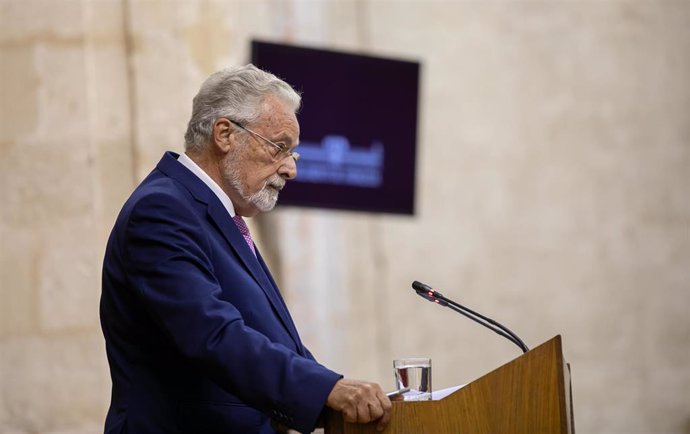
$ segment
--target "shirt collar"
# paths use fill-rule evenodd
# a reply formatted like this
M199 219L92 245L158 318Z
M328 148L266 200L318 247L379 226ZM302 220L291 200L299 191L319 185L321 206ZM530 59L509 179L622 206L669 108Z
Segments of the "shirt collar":
M229 197L215 181L189 157L185 153L181 153L177 160L180 163L188 169L210 188L218 198L229 213L231 217L235 216L234 207Z

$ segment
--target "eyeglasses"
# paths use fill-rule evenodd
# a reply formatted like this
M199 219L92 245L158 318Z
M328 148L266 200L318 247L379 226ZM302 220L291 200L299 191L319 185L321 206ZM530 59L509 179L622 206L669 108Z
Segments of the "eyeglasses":
M231 119L227 119L231 122L238 127L260 138L277 149L277 151L272 156L275 161L279 161L285 158L290 157L296 162L300 159L300 154L289 149L287 149L285 145L280 145L270 140L258 133Z

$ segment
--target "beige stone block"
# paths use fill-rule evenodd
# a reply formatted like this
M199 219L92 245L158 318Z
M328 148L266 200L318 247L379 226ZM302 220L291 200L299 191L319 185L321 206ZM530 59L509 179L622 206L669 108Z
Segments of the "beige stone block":
M190 56L189 63L201 77L209 75L217 70L232 64L231 59L234 53L245 48L240 46L246 39L239 36L236 23L244 18L239 18L255 6L250 3L212 2L187 2L179 5L177 12L178 19L177 24L180 29L180 41L183 45L185 53Z
M33 47L29 45L6 46L1 44L0 45L0 150L4 151L12 145L16 137L24 135L34 130L38 122L39 104L37 91L40 81L36 68L34 55L35 51Z
M82 1L84 30L87 43L94 44L102 48L123 45L124 39L123 33L125 30L123 27L124 20L125 4L122 0L88 0L83 2Z
M84 83L85 82L81 6L80 2L67 0L63 2L4 2L4 7L8 10L9 24L3 31L3 62L7 62L8 67L3 69L3 84L8 88L3 90L3 113L9 122L3 126L2 141L26 138L51 140L57 137L67 137L76 141L83 140L85 130L83 121L86 117ZM31 25L24 25L21 20L30 18ZM20 27L24 33L16 33Z
M2 24L0 32L0 39L5 43L34 43L38 40L52 40L59 44L78 44L82 36L82 22L83 2L79 0L7 0L0 3L0 16L2 16Z
M92 192L90 183L91 175L88 153L74 152L80 145L64 141L45 142L23 140L5 152L0 160L0 172L4 181L0 187L6 206L0 208L0 221L12 228L47 228L53 224L67 219L88 216L92 209ZM72 153L66 150L73 146ZM40 158L36 153L40 149Z
M88 124L89 102L87 98L87 89L84 85L87 81L85 62L85 49L82 43L74 46L62 47L57 47L50 44L37 44L35 51L35 65L41 84L38 90L40 108L36 133L30 137L36 139L44 146L58 147L65 153L63 141L73 142L72 147L83 145L88 139Z
M79 423L81 424L72 427L55 430L50 430L45 432L45 434L93 434L104 430L103 429L104 423Z
M0 386L2 390L0 397L0 426L4 432L30 433L59 431L78 432L86 426L102 426L109 397L110 385L101 334L95 331L71 334L3 339L0 343Z
M130 141L131 129L131 109L129 79L126 60L126 54L122 46L110 46L86 45L84 70L86 80L83 84L88 111L84 120L83 128L88 131L90 144L94 145L100 142ZM130 152L129 146L123 146L122 152Z
M0 229L0 243L3 247L0 253L0 304L0 338L25 335L38 331L38 297L37 293L38 265L40 261L42 252L40 243L36 236L29 231L23 230L11 230L3 225Z
M97 154L95 171L98 177L98 189L95 193L94 203L100 217L98 224L101 230L101 235L96 245L105 249L105 240L115 222L115 219L126 199L134 189L137 182L133 170L131 148L132 144L126 140L104 141L97 144Z
M73 219L65 223L52 225L49 232L45 234L45 250L38 268L39 313L43 330L55 331L78 328L85 329L97 329L99 322L98 311L100 292L100 271L104 247L96 244L97 234L92 217Z

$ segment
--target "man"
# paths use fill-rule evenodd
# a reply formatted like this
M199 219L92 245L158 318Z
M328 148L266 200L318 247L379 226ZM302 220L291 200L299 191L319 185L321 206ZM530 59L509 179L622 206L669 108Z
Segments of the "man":
M185 137L185 154L166 153L151 174L137 187L120 212L106 247L101 304L101 320L113 384L111 402L105 424L106 433L146 434L151 433L276 433L275 425L288 426L302 432L312 432L325 406L342 412L346 421L365 423L378 420L378 429L384 429L390 418L391 403L377 384L349 380L317 363L301 341L281 296L242 218L271 210L287 180L295 178L299 127L295 114L301 100L291 87L274 76L250 65L216 73L205 81L193 102L193 111Z

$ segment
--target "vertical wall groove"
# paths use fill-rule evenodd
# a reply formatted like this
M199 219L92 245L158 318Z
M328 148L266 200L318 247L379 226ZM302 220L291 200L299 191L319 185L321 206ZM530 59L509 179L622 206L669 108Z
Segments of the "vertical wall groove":
M126 70L126 80L130 127L129 132L130 155L132 170L132 185L135 186L139 183L139 176L140 162L138 148L138 115L136 98L137 94L134 59L134 37L131 22L131 6L129 0L122 0L122 14L123 40Z

